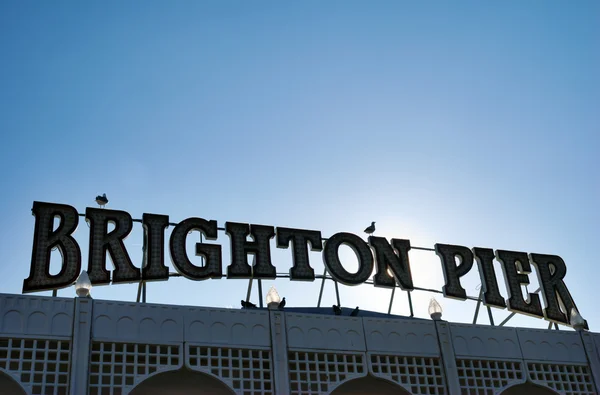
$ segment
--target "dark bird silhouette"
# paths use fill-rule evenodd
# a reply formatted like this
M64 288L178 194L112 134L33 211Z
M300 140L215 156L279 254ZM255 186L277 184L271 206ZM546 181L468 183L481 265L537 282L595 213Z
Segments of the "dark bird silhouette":
M286 301L285 297L283 297L279 304L278 308L280 309L284 309L285 305L286 305Z
M371 225L364 230L365 233L370 234L374 233L375 229L375 222L372 222Z
M98 195L95 200L98 205L102 207L104 207L109 201L105 193L102 196Z
M339 305L333 305L333 310L335 315L341 315L342 313L342 311Z
M350 316L358 316L359 311L359 307L358 306L351 312Z
M243 308L250 309L258 307L256 305L250 302L247 302L243 300L241 300L242 309Z

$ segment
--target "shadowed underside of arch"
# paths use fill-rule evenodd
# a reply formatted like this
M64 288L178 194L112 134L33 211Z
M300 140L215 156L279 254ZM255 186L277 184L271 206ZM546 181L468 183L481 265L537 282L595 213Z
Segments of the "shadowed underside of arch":
M403 389L400 385L394 384L386 380L370 376L354 379L344 383L339 386L333 391L332 390L331 395L406 395L410 395L410 393Z
M523 394L532 395L557 395L558 393L548 388L528 382L528 383L519 384L511 387L503 391L500 395L525 395Z
M230 395L234 393L227 385L216 378L206 374L186 369L180 369L182 370L164 372L153 376L145 380L136 386L130 393L130 395L208 395Z
M12 377L1 371L0 372L0 394L5 395L26 395L26 393L23 389Z

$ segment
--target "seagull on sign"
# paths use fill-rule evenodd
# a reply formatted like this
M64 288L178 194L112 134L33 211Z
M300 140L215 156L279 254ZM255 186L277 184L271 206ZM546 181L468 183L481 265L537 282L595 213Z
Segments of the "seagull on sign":
M376 228L375 227L375 222L373 221L370 226L365 229L364 232L368 234L373 234Z
M358 316L359 311L359 307L358 306L351 312L350 316Z
M105 193L101 196L100 195L96 196L96 202L100 207L104 207L109 201Z

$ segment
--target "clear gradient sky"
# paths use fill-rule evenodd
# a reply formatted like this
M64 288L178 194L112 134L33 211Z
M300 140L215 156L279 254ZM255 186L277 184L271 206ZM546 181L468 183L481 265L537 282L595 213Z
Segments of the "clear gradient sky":
M600 331L599 205L600 197L600 3L596 1L430 1L173 1L34 2L9 0L0 2L0 183L2 193L0 239L0 293L19 293L29 272L34 221L30 211L34 200L70 204L83 213L97 194L108 193L109 208L126 210L139 219L144 212L170 215L174 223L193 215L220 222L234 221L322 230L324 238L342 230L359 234L372 221L377 221L377 236L411 239L414 246L432 247L435 242L561 255L567 264L566 283L592 330ZM201 282L175 279L148 285L148 302L237 307L246 293L246 280L212 280ZM391 291L366 286L340 286L342 305L386 312ZM413 251L410 256L415 286L442 289L442 268L434 253ZM315 306L320 284L281 280L264 282L265 292L273 283L291 306ZM471 322L475 304L437 297L448 321ZM94 287L93 297L135 301L136 284ZM139 223L126 242L136 265L140 266L142 236ZM277 272L287 273L291 265L291 251L274 249ZM414 292L415 314L426 318L429 294ZM82 220L77 232L86 266L89 229ZM475 266L463 283L469 294L477 296L478 273ZM511 320L510 325L548 327L545 321L527 317ZM397 291L393 313L408 314L405 294ZM336 301L332 283L325 286L324 306ZM221 232L218 240L224 247L224 266L228 264L228 237ZM310 254L316 272L324 270L319 253ZM343 252L349 269L357 266L350 253ZM72 288L59 291L59 296L75 296ZM509 312L494 310L497 323ZM478 322L488 323L485 313Z

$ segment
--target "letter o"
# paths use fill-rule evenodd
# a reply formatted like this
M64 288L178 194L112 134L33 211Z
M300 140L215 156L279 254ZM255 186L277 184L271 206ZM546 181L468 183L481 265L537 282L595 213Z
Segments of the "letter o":
M370 247L365 241L355 234L341 232L334 235L325 242L323 255L324 263L332 277L337 281L346 285L358 285L368 280L374 269L373 256ZM352 248L358 259L359 267L357 273L350 273L343 267L339 258L339 248L343 243Z

